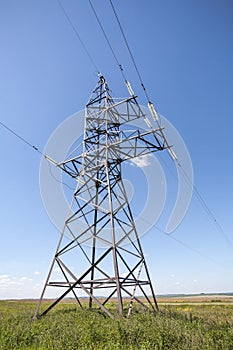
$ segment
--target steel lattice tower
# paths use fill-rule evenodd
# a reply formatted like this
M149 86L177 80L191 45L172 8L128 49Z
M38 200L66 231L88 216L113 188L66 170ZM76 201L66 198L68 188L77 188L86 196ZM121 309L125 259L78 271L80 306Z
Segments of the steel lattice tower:
M152 129L148 120L142 111L133 92L129 98L115 102L111 96L109 88L103 76L100 75L98 83L86 105L83 150L82 154L57 165L78 182L73 196L72 201L57 248L34 318L44 315L70 293L81 307L83 300L80 296L80 289L89 298L89 308L96 304L111 317L114 317L106 306L107 302L116 297L118 302L118 311L120 315L131 314L133 302L137 302L147 308L154 310L158 308L153 288L125 188L122 179L122 162L148 153L162 150L167 148L162 129ZM50 287L59 289L59 295L46 310L40 313L40 307L46 291ZM127 129L127 124L139 118L144 118L150 129L146 131ZM129 297L128 311L123 310L123 296ZM143 298L138 298L137 293L141 294Z

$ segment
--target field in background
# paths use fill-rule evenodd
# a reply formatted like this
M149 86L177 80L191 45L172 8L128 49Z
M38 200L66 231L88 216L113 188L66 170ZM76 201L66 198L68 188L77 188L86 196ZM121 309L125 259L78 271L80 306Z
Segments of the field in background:
M175 295L161 296L157 297L158 302L161 304L166 303L166 304L171 303L207 303L211 302L218 303L233 303L233 293L228 293L230 294L212 294L208 295L208 294L188 295L181 295L183 296Z
M80 349L133 349L157 349L164 350L168 349L181 350L205 349L212 350L216 349L233 350L233 296L222 296L218 295L204 296L185 296L179 297L175 296L159 297L160 311L155 315L136 308L130 318L110 319L97 309L92 310L77 308L72 299L67 299L55 309L44 317L34 322L32 318L37 302L32 300L8 301L0 301L0 350L20 349L24 350L35 349L73 350ZM116 303L112 302L109 308L116 309Z

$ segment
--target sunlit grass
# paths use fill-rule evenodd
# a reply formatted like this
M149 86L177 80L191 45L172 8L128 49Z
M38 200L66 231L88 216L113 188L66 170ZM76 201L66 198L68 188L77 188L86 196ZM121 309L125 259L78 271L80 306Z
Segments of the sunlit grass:
M220 305L214 303L202 304L163 305L156 315L137 308L130 318L111 319L99 310L80 309L72 303L61 304L44 317L33 322L32 318L36 307L36 302L15 301L17 302L0 301L0 349L4 350L17 349L27 350L32 349L42 350L47 349L61 350L92 349L156 349L193 350L205 349L212 350L216 349L233 350L233 304ZM113 302L110 306L112 312L117 307Z

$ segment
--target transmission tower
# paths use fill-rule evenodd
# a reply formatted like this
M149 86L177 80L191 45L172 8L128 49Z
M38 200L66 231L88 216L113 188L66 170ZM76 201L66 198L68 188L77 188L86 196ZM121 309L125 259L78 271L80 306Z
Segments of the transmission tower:
M84 302L83 293L88 298L90 309L95 304L111 317L114 316L107 307L107 303L113 298L117 299L119 315L130 314L134 301L147 308L154 310L158 308L152 284L125 188L122 178L122 162L153 152L160 151L168 147L161 128L152 129L150 123L137 102L136 98L130 88L131 97L117 101L112 98L105 78L101 76L86 106L83 148L83 153L56 165L78 182L73 195L71 204L51 267L42 292L34 318L44 315L64 298L71 295L75 298L78 304L82 307ZM47 288L58 288L59 295L46 310L41 311L41 304ZM142 117L150 128L146 131L134 130L126 125ZM128 297L128 307L123 309L123 297Z

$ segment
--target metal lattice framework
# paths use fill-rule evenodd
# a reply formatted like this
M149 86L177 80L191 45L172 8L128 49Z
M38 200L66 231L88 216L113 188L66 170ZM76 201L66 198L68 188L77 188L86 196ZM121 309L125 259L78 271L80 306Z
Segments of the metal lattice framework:
M84 299L79 295L84 293L88 297L90 309L96 303L109 317L114 317L105 304L113 298L117 298L119 315L124 315L123 304L123 297L127 296L130 300L127 313L131 313L133 302L138 302L146 308L154 310L158 308L147 266L122 178L122 162L152 152L157 152L168 147L161 128L144 131L128 129L129 123L139 118L144 118L148 125L148 119L143 113L134 95L128 98L117 102L111 97L109 89L104 77L100 75L98 83L86 105L83 150L82 154L58 164L61 169L77 181L77 185L57 248L34 318L44 315L63 299L71 293L81 307ZM57 287L60 294L45 311L40 313L41 304L47 289ZM138 293L144 298L138 298Z

